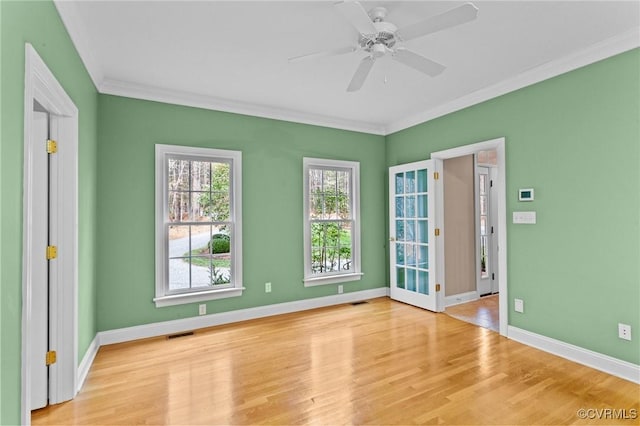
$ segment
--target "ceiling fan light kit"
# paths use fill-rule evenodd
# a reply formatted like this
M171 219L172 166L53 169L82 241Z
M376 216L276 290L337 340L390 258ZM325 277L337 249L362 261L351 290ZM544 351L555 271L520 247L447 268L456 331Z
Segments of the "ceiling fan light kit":
M389 54L391 58L407 66L432 77L436 76L444 71L445 66L401 46L402 42L420 37L474 20L477 16L478 8L470 2L403 28L398 29L395 25L385 20L387 13L387 9L383 7L376 7L367 12L358 1L342 1L333 5L359 33L357 47L350 46L293 57L288 60L292 62L326 56L332 56L361 51L367 54L360 62L347 88L348 92L357 91L362 87L376 60Z

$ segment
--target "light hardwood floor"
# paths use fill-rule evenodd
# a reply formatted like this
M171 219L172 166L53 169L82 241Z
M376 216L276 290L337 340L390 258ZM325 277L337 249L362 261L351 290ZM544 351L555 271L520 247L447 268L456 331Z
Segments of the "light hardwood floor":
M452 306L446 308L445 313L450 316L497 332L499 331L499 294L486 296L474 301Z
M173 339L159 338L101 347L83 389L75 400L33 412L34 425L55 424L308 424L520 424L638 424L638 419L579 419L578 409L620 409L632 418L633 410L640 410L640 387L635 384L511 341L496 333L441 314L435 314L381 297L359 305L343 305L199 330L192 336Z

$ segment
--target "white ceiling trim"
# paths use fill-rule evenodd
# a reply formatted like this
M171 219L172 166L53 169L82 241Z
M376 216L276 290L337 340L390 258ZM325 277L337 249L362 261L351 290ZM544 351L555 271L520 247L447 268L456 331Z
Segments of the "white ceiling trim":
M63 23L86 69L96 88L99 88L102 83L104 76L102 69L92 52L88 33L78 12L76 4L72 1L54 0L54 4Z
M385 135L385 129L383 125L347 120L341 120L337 118L272 107L272 106L259 105L180 91L109 79L105 79L98 89L100 93L173 104L252 116L320 126L379 135Z
M517 76L462 97L432 109L408 117L390 124L386 128L386 135L400 131L445 115L480 103L576 69L616 55L632 49L640 47L640 27L636 27L630 31L603 41L563 58L546 63L526 71Z

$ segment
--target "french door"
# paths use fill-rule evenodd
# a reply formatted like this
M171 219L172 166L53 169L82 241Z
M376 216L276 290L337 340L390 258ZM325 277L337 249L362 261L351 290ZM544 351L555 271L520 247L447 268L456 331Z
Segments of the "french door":
M390 295L392 299L433 311L442 311L442 300L436 273L436 240L439 231L436 225L436 164L434 159L389 167L390 220L390 261L391 281Z

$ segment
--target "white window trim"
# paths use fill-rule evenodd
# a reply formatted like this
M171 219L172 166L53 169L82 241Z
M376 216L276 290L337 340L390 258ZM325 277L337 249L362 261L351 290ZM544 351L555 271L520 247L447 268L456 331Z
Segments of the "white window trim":
M156 206L155 251L156 258L155 289L156 296L153 300L157 307L161 307L241 296L244 289L242 278L242 176L241 160L243 154L239 151L156 144L155 149L155 182ZM166 284L168 277L168 242L164 230L164 221L168 214L166 198L167 192L167 181L165 172L166 158L171 155L186 155L206 159L219 158L233 161L231 180L231 209L234 241L231 248L233 286L219 289L207 289L202 291L179 294L166 294Z
M305 287L339 283L360 280L363 275L361 268L360 243L360 183L359 162L303 157L303 204L304 268L304 278L303 280ZM312 274L311 265L311 240L310 223L308 214L309 208L309 198L308 194L309 180L309 169L314 167L322 167L351 169L351 186L353 219L354 225L352 231L352 241L353 245L352 258L353 268L347 272L343 273L339 272L330 273L323 275Z

